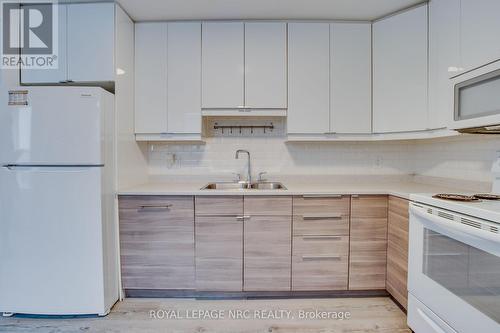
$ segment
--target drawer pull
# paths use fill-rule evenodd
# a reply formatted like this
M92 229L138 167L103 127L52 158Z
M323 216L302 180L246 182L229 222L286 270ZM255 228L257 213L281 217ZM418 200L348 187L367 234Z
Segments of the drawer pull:
M302 260L305 261L341 261L342 258L339 256L302 256Z
M302 215L304 220L309 220L326 219L340 219L342 218L342 214L311 214L307 215Z
M338 199L343 197L343 195L304 195L302 196L304 199L321 198L336 198Z
M305 240L340 240L343 238L340 236L321 236L317 235L319 236L303 236L302 239Z
M169 209L173 206L170 204L168 205L143 205L136 211L141 212L150 211L154 211L171 210Z
M236 219L239 220L246 220L252 218L249 216L236 216Z

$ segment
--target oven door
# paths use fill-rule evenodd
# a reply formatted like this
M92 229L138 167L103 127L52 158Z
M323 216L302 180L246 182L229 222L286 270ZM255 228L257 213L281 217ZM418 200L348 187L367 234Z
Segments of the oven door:
M498 225L488 222L428 206L412 203L410 207L410 231L408 287L410 293L456 331L465 333L469 332L496 333L500 332L500 236L498 232ZM410 318L412 309L408 312Z

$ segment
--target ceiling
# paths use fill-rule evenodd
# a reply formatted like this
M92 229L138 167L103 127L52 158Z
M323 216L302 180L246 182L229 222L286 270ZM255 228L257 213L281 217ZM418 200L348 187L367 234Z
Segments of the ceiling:
M174 20L184 20L201 19L205 20L216 19L323 19L350 20L372 20L422 2L422 0L117 0L132 18L135 21Z

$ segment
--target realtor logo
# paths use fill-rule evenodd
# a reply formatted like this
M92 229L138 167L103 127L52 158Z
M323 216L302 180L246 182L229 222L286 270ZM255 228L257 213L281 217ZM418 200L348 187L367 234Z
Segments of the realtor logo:
M32 0L30 1L2 1L2 11L1 15L2 19L2 68L18 68L20 65L27 69L57 69L57 47L58 33L57 16L58 6L57 2L48 0L42 1Z

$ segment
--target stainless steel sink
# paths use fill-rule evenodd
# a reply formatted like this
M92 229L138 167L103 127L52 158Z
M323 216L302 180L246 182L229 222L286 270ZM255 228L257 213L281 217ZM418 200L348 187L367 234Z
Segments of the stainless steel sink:
M251 184L251 189L263 190L280 190L278 189L286 190L286 188L282 183L276 182L260 182Z
M203 187L202 190L242 190L246 189L253 190L286 190L286 187L282 183L276 182L260 182L252 183L249 189L246 183L222 182L217 183L210 183Z
M246 189L248 184L242 183L222 182L218 183L210 183L203 187L202 190L231 190Z

